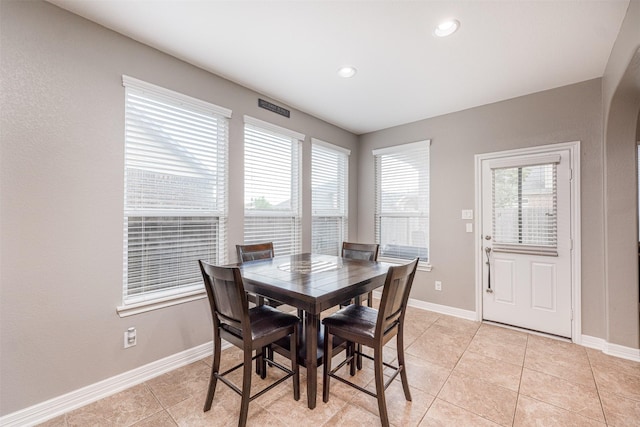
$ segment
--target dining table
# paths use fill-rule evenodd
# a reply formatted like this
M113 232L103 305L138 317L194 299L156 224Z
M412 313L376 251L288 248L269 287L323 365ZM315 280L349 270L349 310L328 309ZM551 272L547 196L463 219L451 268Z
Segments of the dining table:
M352 299L357 299L362 295L383 286L390 263L344 258L336 256L313 253L303 253L292 255L282 255L267 259L245 262L239 265L243 279L245 290L286 304L296 308L303 313L303 323L297 361L307 369L307 402L310 409L315 408L318 385L317 376L318 367L323 363L323 335L320 326L321 313Z

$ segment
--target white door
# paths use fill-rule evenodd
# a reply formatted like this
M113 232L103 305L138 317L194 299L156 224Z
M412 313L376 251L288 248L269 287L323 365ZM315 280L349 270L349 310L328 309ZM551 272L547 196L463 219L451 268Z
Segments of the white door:
M570 186L571 174L569 149L539 154L489 158L481 162L482 182L481 186L483 278L483 319L571 338L572 327L571 208Z

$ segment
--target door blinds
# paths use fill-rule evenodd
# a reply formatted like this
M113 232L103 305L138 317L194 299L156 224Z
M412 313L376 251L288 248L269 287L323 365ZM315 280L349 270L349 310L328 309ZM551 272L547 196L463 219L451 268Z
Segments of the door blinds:
M539 252L549 255L557 254L557 163L548 163L544 164L500 168L492 170L492 196L493 249L498 251Z

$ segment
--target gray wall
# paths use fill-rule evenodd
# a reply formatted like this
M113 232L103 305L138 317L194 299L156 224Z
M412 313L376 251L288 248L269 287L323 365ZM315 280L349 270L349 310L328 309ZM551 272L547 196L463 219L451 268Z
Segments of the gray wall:
M603 271L602 158L601 79L580 83L421 121L361 136L359 168L360 177L359 220L359 239L364 240L372 239L374 235L372 212L374 208L374 186L372 149L431 138L431 218L430 255L433 271L417 273L412 292L414 298L467 310L475 310L474 234L465 232L465 222L460 219L462 209L474 209L474 155L510 149L581 140L582 220L582 292L583 334L602 337L604 333ZM442 280L442 291L434 291L434 280Z
M306 134L304 163L304 249L309 249L310 216L309 141L313 136L351 149L350 238L364 241L373 239L373 174L371 148L427 139L432 139L432 273L420 272L412 297L467 310L475 309L473 234L465 233L459 210L474 208L474 154L536 145L582 140L582 288L583 333L637 348L637 304L634 318L627 302L621 315L611 314L606 305L630 297L632 273L623 274L623 289L605 288L605 228L603 117L603 86L605 106L611 104L629 68L636 39L638 3L634 1L604 79L599 79L426 120L362 136L358 137L293 109L290 121L256 107L258 94L119 35L45 2L0 0L1 75L0 156L0 415L11 413L209 341L211 337L208 309L204 300L121 319L114 310L121 303L122 252L124 93L121 81L122 73L232 109L230 152L232 188L230 202L230 258L233 244L242 240L242 115L247 114ZM134 324L138 329L138 346L122 350L123 331ZM443 280L443 292L433 292L433 280ZM618 250L621 246L612 238L609 250Z
M210 316L206 299L122 319L116 313L115 307L122 303L122 277L124 89L121 78L125 74L232 109L230 136L231 189L230 194L230 259L234 244L242 241L243 187L242 144L243 115L248 115L307 134L304 149L304 184L305 249L310 248L310 137L314 137L351 149L351 232L355 239L357 231L357 136L293 109L290 120L257 107L258 94L145 46L49 4L38 1L4 1L0 3L1 68L1 150L0 369L0 414L4 415L94 383L211 340ZM138 327L138 346L123 350L123 333L130 325Z
M606 338L609 342L635 348L640 347L640 328L638 312L638 299L637 217L638 195L637 186L630 184L636 180L636 134L638 114L640 107L640 2L632 0L613 48L603 78L605 205L605 270Z

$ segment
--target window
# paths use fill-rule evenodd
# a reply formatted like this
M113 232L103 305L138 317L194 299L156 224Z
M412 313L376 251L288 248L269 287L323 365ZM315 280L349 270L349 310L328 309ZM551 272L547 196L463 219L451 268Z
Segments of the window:
M429 153L430 140L374 150L375 164L376 192L375 222L376 240L380 245L379 259L411 260L419 256L421 265L426 266L429 261L429 190L430 186L429 173Z
M197 261L203 259L217 263L226 263L226 208L228 121L231 111L123 75L126 101L125 114L125 189L124 212L124 286L123 301L125 306L155 300L179 297L192 293L203 293L202 280Z
M348 173L348 162L350 151L316 139L312 139L312 172L311 176L312 194L312 252L330 255L340 255L341 246L347 235Z
M250 244L271 241L274 245L274 250L277 255L282 255L298 253L301 249L301 210L299 177L301 142L305 136L301 134L245 116L244 141L244 195L245 207L244 230L244 244Z
M548 250L556 253L557 243L557 205L556 162L536 165L499 168L492 170L492 201L493 240L495 249L521 248L528 247L533 250Z

